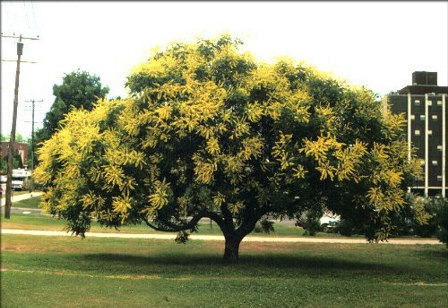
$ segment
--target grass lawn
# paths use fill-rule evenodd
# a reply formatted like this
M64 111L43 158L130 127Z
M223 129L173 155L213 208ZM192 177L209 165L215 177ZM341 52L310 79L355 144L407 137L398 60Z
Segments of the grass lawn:
M13 202L12 206L14 207L23 208L37 209L39 208L40 196L36 196L38 197L34 197L18 201L14 202Z
M2 235L1 307L101 307L105 306L128 307L330 307L448 307L448 251L443 245L391 245L284 243L243 243L240 252L241 258L238 264L227 264L222 261L223 242L191 241L183 246L171 241L105 238L76 238L15 235Z
M19 214L13 213L10 220L6 220L1 216L0 221L3 229L45 230L52 230L59 231L64 230L66 225L65 221L46 215L39 215ZM305 232L304 228L276 223L274 224L275 232L269 233L271 234L253 232L251 235L260 236L270 236L274 237L279 236L303 236ZM123 233L167 233L165 232L158 232L144 225L127 225L122 227L118 230ZM12 207L35 209L39 208L40 197L34 197L32 198L15 202ZM218 226L214 223L210 224L207 220L199 225L198 234L222 234ZM94 232L118 232L114 229L104 228L97 223L93 221L91 231ZM317 233L317 237L339 237L339 234L323 233Z
M47 215L35 215L14 213L9 220L5 220L2 216L0 219L2 229L44 230L51 230L60 231L65 230L66 222L55 217ZM93 232L102 232L143 233L157 233L166 234L166 232L161 232L155 231L143 224L141 225L126 225L121 227L118 231L114 229L101 227L98 223L93 222L90 231ZM304 230L299 227L276 224L275 227L276 231L270 234L253 232L252 235L261 236L301 236L304 234ZM214 223L204 222L199 225L199 232L196 234L222 234L218 226ZM85 236L89 236L87 232ZM324 232L322 235L326 235Z

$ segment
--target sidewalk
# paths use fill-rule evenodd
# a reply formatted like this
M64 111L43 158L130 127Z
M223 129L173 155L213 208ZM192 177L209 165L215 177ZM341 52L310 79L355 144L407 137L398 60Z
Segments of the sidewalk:
M273 237L247 236L243 239L243 242L273 242L296 243L325 243L358 244L369 244L364 238L327 238L305 237ZM176 239L176 234L142 234L120 233L110 233L88 232L86 234L86 238L92 237L105 238L117 238L140 239L149 239L172 240ZM48 231L28 230L2 229L0 234L15 234L24 235L47 236L72 236L72 234L62 231ZM438 240L432 239L391 239L387 242L382 242L379 244L419 245L433 245L442 244ZM217 241L224 241L224 237L221 235L196 235L194 234L189 236L189 239L194 240Z
M23 200L28 199L34 197L41 196L42 194L42 192L35 192L31 193L28 193L14 196L13 195L11 199L12 203ZM2 194L2 196L0 200L0 207L4 207L5 205L5 194Z
M329 238L307 237L285 237L251 236L247 236L242 240L245 242L273 242L296 243L335 243L358 244L370 244L363 238ZM114 238L147 239L173 240L176 238L176 234L149 234L127 233L110 233L88 232L85 237ZM0 234L11 234L43 236L72 236L72 234L62 231L23 230L15 229L0 229ZM418 245L432 245L443 244L436 239L389 239L388 242L380 242L380 244ZM191 234L188 239L195 240L224 241L224 237L221 235L203 235ZM12 202L15 202L42 195L42 192L33 192L12 197ZM4 207L4 202L5 198L1 198L0 203L0 207Z

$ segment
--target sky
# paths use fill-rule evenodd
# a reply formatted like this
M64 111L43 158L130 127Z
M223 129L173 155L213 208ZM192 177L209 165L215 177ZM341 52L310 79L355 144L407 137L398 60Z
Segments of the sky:
M244 40L243 50L250 51L259 61L274 61L275 57L288 56L312 65L354 85L365 86L381 96L409 85L414 71L433 71L438 73L438 85L447 86L448 62L448 2L343 2L259 1L237 2L233 1L132 2L122 1L80 2L1 1L1 35L21 34L26 37L39 37L39 40L24 40L23 60L37 63L21 63L17 133L25 137L31 137L31 105L27 100L44 100L36 104L35 117L35 130L40 127L55 98L52 94L53 85L62 83L63 76L78 69L99 76L103 85L110 87L109 98L128 95L124 85L133 67L148 59L150 50L157 46L163 47L176 40L191 41L198 37L214 38L223 33L229 33ZM11 131L16 63L4 60L16 60L16 39L1 38L1 133L7 136Z

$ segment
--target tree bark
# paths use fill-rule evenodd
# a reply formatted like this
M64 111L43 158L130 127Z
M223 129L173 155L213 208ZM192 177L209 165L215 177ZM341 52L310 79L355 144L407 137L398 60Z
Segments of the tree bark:
M224 260L231 262L237 262L239 258L239 247L242 240L242 238L233 235L224 235L225 237L225 243Z

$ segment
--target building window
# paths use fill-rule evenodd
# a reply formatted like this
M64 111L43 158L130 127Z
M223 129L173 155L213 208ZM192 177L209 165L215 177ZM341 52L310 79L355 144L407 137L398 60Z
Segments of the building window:
M433 166L437 166L438 165L438 161L437 160L433 160L432 163Z
M442 106L442 101L440 100L438 100L437 103L438 106Z
M414 102L415 106L420 106L420 100L415 100Z
M437 148L437 150L442 151L443 148L442 145L438 145Z
M415 120L415 115L411 115L411 120Z
M427 106L432 106L432 101L430 100L427 101Z
M415 130L415 135L418 136L420 135L420 130Z
M436 115L432 115L432 120L437 120L438 118L438 116Z
M442 181L442 176L440 175L437 176L437 181Z
M432 130L428 130L427 133L428 135L432 135Z
M420 120L425 120L425 115L420 115Z

